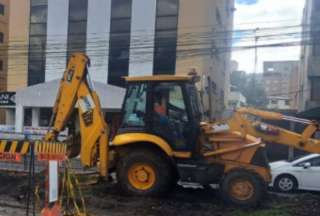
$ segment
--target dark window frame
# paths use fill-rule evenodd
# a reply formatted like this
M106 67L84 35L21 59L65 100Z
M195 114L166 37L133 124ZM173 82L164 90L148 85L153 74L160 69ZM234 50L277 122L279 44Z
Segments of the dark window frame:
M34 5L36 6L31 6L30 13L30 23L35 24L39 24L48 22L47 21L47 5ZM37 14L38 13L40 14Z
M69 21L87 21L88 11L87 12L88 6L88 0L69 0L69 18L68 16ZM82 7L81 5L82 3Z
M131 32L132 3L132 0L112 0L111 5L111 12L110 35L109 46L108 82L110 84L120 86L125 86L125 82L122 77L128 75L129 71L129 64ZM118 5L122 5L122 7L126 8L124 13L115 7L121 7ZM122 22L122 24L118 24Z
M177 53L178 24L179 8L179 0L157 0L156 13L155 37L154 42L154 50L153 73L155 74L175 74ZM173 25L168 28L165 28L162 26L165 22L161 19L166 19L170 18L174 20L169 24ZM166 3L168 8L170 4L174 4L175 11L170 11L173 13L167 13L168 10L162 8Z
M4 62L1 58L0 60L0 71L3 71L4 69Z
M68 60L71 54L75 52L86 52L87 35L87 30L88 8L88 0L70 0L69 3L69 8L68 27L68 31L67 52L67 60Z
M5 37L3 32L0 32L0 43L4 43L4 38L5 40L4 36Z
M6 6L5 5L0 3L0 15L3 16L5 15L5 10Z
M46 50L47 28L48 4L48 0L32 0L30 6L30 16L29 20L30 24L29 29L29 40L28 63L28 86L44 82L45 80L45 65L46 59L45 54ZM36 20L36 15L32 13L38 13L37 15L41 14L42 17ZM40 25L42 29L36 29L40 27Z
M311 100L314 101L320 101L320 77L312 77L310 78L311 84L310 82L311 86L311 93L310 91L311 96Z

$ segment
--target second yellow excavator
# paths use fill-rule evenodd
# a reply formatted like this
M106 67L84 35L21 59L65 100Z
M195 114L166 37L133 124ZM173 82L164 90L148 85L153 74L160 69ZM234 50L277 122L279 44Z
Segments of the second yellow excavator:
M89 58L81 53L72 55L62 79L53 111L52 128L45 137L44 141L56 141L59 133L66 127L68 122L75 124L71 117L74 112L78 112L80 142L70 142L69 155L80 155L81 163L88 168L97 165L101 177L108 177L108 173L115 172L120 188L128 194L137 195L155 195L165 192L178 181L198 183L202 185L219 184L222 197L226 202L242 206L255 206L262 200L267 185L271 179L268 162L265 155L264 144L259 137L265 140L271 140L276 139L280 143L300 148L307 151L320 153L320 142L310 137L318 129L318 125L309 121L304 122L310 125L302 135L276 128L265 128L262 124L250 121L246 118L248 114L256 114L271 117L278 119L284 117L279 115L256 110L242 109L235 113L234 117L224 123L214 122L202 122L197 93L194 77L165 75L134 77L126 77L127 90L122 109L122 120L115 136L111 139L109 135L109 127L106 123L101 109L98 95L90 84L88 69ZM74 137L78 136L75 132Z

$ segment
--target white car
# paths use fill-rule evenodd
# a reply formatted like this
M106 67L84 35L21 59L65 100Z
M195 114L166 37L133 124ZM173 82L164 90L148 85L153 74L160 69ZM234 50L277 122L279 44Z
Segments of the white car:
M271 185L277 190L281 192L291 192L298 189L307 190L320 191L320 154L311 154L298 159L291 162L283 161L279 161L270 163L271 170L272 176L272 181Z

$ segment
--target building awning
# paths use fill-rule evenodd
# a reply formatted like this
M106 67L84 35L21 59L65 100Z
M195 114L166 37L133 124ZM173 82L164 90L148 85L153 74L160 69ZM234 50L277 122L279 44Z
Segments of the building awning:
M53 107L55 101L59 86L61 80L55 80L47 82L31 86L21 89L16 92L16 105L20 105L24 107L49 108ZM121 108L125 93L125 89L119 87L98 82L93 82L94 88L97 92L99 96L102 108L109 111L117 111L121 109Z

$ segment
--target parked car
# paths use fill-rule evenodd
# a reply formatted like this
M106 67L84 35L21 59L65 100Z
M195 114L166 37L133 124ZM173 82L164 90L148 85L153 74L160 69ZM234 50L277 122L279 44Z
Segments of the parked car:
M271 185L278 191L283 192L292 192L299 189L302 190L307 190L320 191L320 154L311 154L298 159L291 162L285 161L279 161L270 163L271 170L272 174L272 181Z

